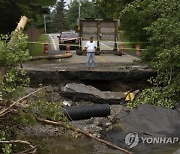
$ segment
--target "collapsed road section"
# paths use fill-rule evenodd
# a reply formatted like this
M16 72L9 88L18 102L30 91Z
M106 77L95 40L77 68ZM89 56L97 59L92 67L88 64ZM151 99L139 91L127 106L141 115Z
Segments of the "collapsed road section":
M29 66L27 65L23 68L25 68L31 81L31 84L35 85L38 84L56 84L61 83L64 81L77 81L88 80L115 81L130 82L134 81L135 82L142 81L147 81L150 77L155 76L155 72L153 70L146 66L136 65L124 66L117 64L98 64L98 65L95 70L91 71L87 70L84 64L79 64L73 65L75 64L70 64L67 66L65 66L53 64L54 65L49 65L49 67L42 66L44 65L38 66Z

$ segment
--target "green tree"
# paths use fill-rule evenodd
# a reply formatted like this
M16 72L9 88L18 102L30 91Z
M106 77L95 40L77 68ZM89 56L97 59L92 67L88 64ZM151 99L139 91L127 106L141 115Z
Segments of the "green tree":
M125 7L128 4L134 1L135 0L112 0L114 1L108 0L96 0L96 3L98 6L99 13L103 14L103 17L106 18L119 18L119 16L121 12Z
M68 8L67 13L67 18L70 30L71 29L72 30L76 30L77 24L77 20L79 16L79 4L77 0L75 0L71 2Z
M94 0L92 1L84 0L82 1L81 2L81 8L80 17L83 18L104 18L105 16L103 12L102 14L99 3ZM79 17L79 2L76 0L75 0L71 2L67 11L67 16L68 22L70 26L70 29L75 30L76 30L77 26L77 20Z
M4 33L5 34L9 33L14 30L21 16L25 15L26 16L34 23L42 22L42 14L46 14L49 13L49 9L48 7L55 4L56 0L16 0L0 0L0 33Z
M60 0L62 1L57 2L56 7L53 13L52 14L54 15L52 21L52 28L53 32L59 32L64 31L69 29L68 26L66 18L66 15L65 4L64 0Z
M68 23L70 27L71 30L76 30L77 28L77 20L79 17L79 2L76 0L75 0L71 2L68 8L67 13L67 17ZM81 10L81 14L82 16L82 12Z
M126 34L127 35L128 35L131 41L136 41L145 42L147 41L149 36L150 36L144 28L149 26L155 21L158 19L161 12L160 5L161 2L159 1L155 1L147 0L141 1L141 0L139 1L135 1L126 5L126 6L120 14L119 16L121 21L122 29L125 30Z
M95 8L95 5L93 1L92 2L87 0L85 0L81 2L81 18L96 18L97 16Z
M140 15L148 17L150 21L146 20L148 23L141 27L144 31L148 37L149 43L146 50L142 54L141 60L145 62L148 62L157 73L157 77L150 80L154 87L144 90L141 95L139 99L136 103L149 103L161 106L164 106L172 108L179 102L180 84L180 63L179 65L180 57L180 30L179 32L180 26L180 5L178 0L174 0L170 1L162 0L154 1L145 0L143 1L138 1L130 7L129 5L126 11L130 12L134 10ZM137 10L137 7L141 9L143 5L144 9ZM144 23L143 19L141 18L140 23Z
M166 1L168 0L128 0L130 1L118 0L113 1L107 0L98 0L102 10L106 11L106 17L120 18L121 24L121 29L125 30L126 35L133 41L137 41L142 42L148 41L145 47L147 49L142 52L141 60L146 63L149 63L153 69L157 72L157 77L150 79L151 84L152 82L153 87L144 90L137 101L129 104L132 108L133 107L140 103L149 103L160 106L164 106L172 108L177 104L179 100L180 86L180 67L179 63L180 59L180 50L179 46L180 42L180 4L178 0Z

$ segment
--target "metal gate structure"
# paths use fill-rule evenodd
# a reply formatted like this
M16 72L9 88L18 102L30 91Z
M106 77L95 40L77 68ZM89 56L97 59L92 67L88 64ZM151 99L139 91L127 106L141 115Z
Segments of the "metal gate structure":
M79 36L81 39L78 53L81 54L81 51L84 49L86 40L89 40L90 36L93 36L95 41L97 42L97 50L98 52L108 50L117 51L118 32L119 24L119 20L117 19L98 19L84 18L86 19L82 19L78 20L78 24ZM111 48L106 48L108 47L107 42L108 42L112 45L113 43L113 47L110 49Z

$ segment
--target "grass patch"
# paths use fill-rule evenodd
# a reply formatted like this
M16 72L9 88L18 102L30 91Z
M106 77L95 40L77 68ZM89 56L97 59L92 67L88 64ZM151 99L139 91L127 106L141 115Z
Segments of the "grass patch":
M43 56L47 54L44 54L44 43L47 43L48 41L48 36L44 34L42 34L36 42L37 43L30 43L29 42L28 47L30 54L30 56Z

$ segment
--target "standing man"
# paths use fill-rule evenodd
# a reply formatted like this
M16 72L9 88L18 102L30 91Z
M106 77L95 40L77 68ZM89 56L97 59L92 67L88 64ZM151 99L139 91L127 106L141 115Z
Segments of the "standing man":
M95 58L96 44L93 40L93 36L91 36L90 39L90 41L87 41L86 44L85 49L87 53L87 63L88 69L93 69L95 66Z

